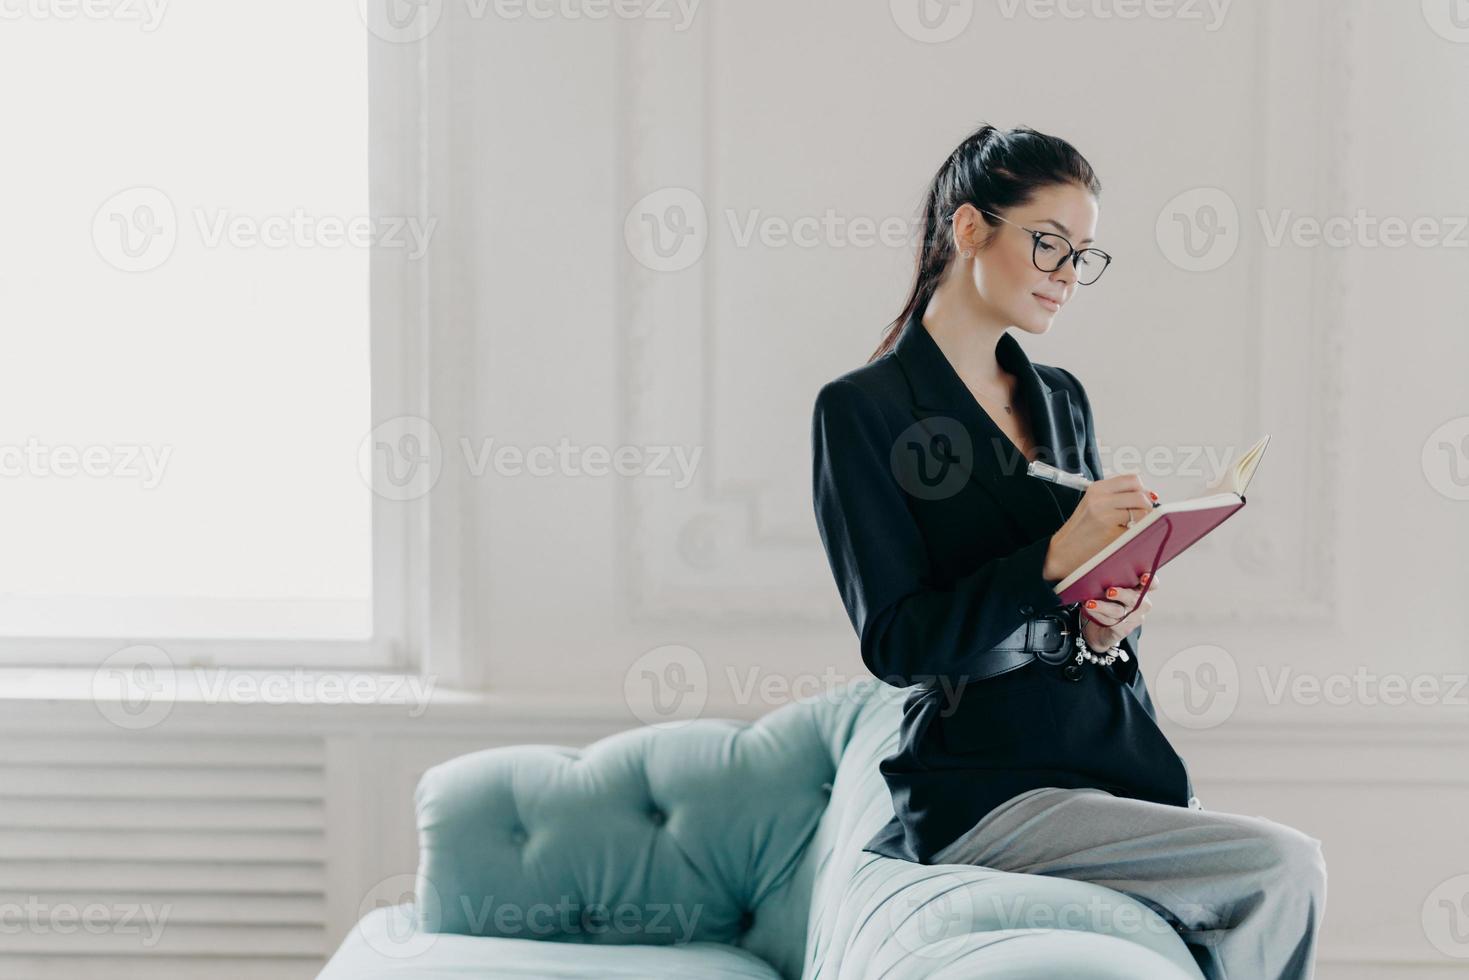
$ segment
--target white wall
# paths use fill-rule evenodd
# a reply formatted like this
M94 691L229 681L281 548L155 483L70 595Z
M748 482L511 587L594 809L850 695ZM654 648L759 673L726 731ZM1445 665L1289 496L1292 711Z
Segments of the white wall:
M665 22L476 19L448 1L438 31L452 32L433 115L447 130L447 232L464 245L438 314L466 336L475 429L439 434L520 446L669 444L702 451L694 485L674 491L663 478L486 476L470 482L465 567L471 649L500 705L564 702L562 709L499 723L494 710L435 726L354 713L323 738L320 719L189 712L180 736L222 725L239 737L293 738L323 813L357 813L306 829L322 852L315 931L280 939L301 976L332 946L369 886L412 865L411 784L430 761L526 735L574 744L632 722L623 686L654 647L686 645L706 674L704 714L754 717L786 701L783 692L741 698L744 683L811 685L864 673L811 519L808 419L820 383L864 361L902 301L911 260L906 248L738 246L727 216L909 218L930 174L977 123L1030 124L1074 141L1104 180L1100 239L1118 261L1043 337L1024 339L1032 359L1073 369L1091 392L1104 447L1242 449L1267 430L1274 438L1244 514L1171 570L1147 624L1142 664L1206 807L1269 816L1322 838L1331 868L1320 977L1448 976L1469 946L1444 951L1436 898L1463 899L1469 856L1463 845L1469 659L1457 597L1469 586L1469 503L1430 436L1446 422L1455 441L1469 431L1464 233L1437 247L1271 246L1258 216L1438 218L1445 236L1469 209L1459 179L1469 166L1469 45L1443 38L1418 4L1235 2L1203 19L1102 17L1125 4L1088 0L1077 18L1041 16L1049 5L978 4L954 40L924 44L900 30L888 5L702 4L687 31ZM636 201L665 188L692 189L711 218L703 257L681 271L656 273L635 261L622 232ZM1170 215L1221 197L1239 210L1232 257L1207 272L1182 269ZM1368 704L1383 689L1368 680L1338 705L1268 695L1282 675L1339 684L1360 669L1433 686L1430 704ZM1225 707L1191 714L1186 697L1208 669L1223 670ZM170 779L167 754L147 757L157 779ZM1186 482L1157 476L1159 492L1181 492Z
M797 678L862 672L810 518L808 417L819 384L864 361L901 302L911 260L906 249L737 247L722 215L909 217L933 168L975 123L1027 124L1068 137L1095 163L1105 184L1100 237L1118 259L1108 277L1027 348L1034 359L1074 369L1091 391L1104 444L1178 451L1201 445L1238 453L1264 431L1274 437L1245 515L1175 567L1148 623L1143 664L1208 807L1267 815L1322 837L1332 866L1322 976L1434 975L1460 963L1433 945L1446 923L1428 918L1436 891L1469 868L1457 828L1469 799L1459 755L1466 741L1468 659L1455 597L1469 585L1469 504L1455 498L1447 458L1425 446L1444 422L1466 433L1464 245L1462 176L1469 153L1469 46L1443 38L1418 4L1239 2L1218 25L1179 18L1103 19L1109 3L1071 5L1085 16L1046 19L984 3L954 41L922 44L899 31L886 5L707 5L683 35L654 24L480 32L478 67L480 236L492 255L479 289L481 425L511 442L671 440L705 449L697 488L677 495L645 482L500 480L484 485L482 642L496 686L616 696L633 659L659 644L688 644L707 663L711 706L735 700L726 671ZM620 249L619 224L637 200L664 187L693 188L712 217L704 257L680 273L651 274ZM1239 210L1232 257L1211 271L1187 272L1160 226L1187 193L1223 195ZM1284 218L1353 219L1360 209L1375 220L1436 218L1442 245L1385 247L1370 229L1344 247L1272 244L1264 231ZM1203 662L1234 670L1224 716L1189 717L1180 667L1197 683ZM1359 670L1431 688L1428 704L1380 704L1395 693ZM1348 691L1342 704L1270 692L1282 680ZM1157 476L1165 494L1186 484Z

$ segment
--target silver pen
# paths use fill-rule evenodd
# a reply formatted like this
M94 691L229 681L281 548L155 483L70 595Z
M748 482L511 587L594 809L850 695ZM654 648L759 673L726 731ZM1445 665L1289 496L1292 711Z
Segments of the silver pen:
M1084 492L1093 481L1084 475L1064 471L1038 460L1029 462L1027 468L1027 475ZM1157 500L1153 500L1152 505L1155 509L1162 504Z
M1082 491L1085 491L1092 481L1084 475L1064 471L1038 460L1029 462L1027 468L1027 475Z

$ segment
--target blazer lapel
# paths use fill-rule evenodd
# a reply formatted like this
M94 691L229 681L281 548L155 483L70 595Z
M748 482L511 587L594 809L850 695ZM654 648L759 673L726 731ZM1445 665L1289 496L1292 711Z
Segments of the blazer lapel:
M1027 458L979 404L915 313L905 325L893 350L909 382L916 420L950 418L958 421L969 435L971 446L956 463L967 471L970 479L987 491L1017 524L1027 542L1054 533L1074 509L1081 496L1079 491L1038 480L1026 474ZM1080 454L1067 390L1047 385L1013 336L1006 331L997 342L996 355L1001 367L1016 376L1039 459L1062 469L1079 470Z

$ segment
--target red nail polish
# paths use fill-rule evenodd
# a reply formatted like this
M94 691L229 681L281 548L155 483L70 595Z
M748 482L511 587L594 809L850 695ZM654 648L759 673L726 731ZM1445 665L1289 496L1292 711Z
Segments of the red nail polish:
M1093 600L1087 600L1085 606L1088 609L1092 609L1096 608L1096 602Z
M1149 495L1152 500L1156 500L1159 499L1156 492L1149 491Z
M1142 573L1140 577L1140 581L1145 584L1148 582L1151 576L1151 573Z
M1107 589L1106 596L1109 598L1114 598L1117 594L1117 589L1114 587L1110 587Z

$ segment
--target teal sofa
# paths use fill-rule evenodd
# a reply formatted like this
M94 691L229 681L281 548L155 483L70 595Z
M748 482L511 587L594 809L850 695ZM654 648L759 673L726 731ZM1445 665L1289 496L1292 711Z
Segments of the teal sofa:
M918 865L865 852L862 846L894 813L877 762L895 749L904 692L869 678L776 709L754 722L707 719L624 731L580 749L542 745L493 748L456 758L424 773L416 794L421 853L413 904L380 908L363 916L320 975L321 980L458 980L490 978L829 980L943 977L1203 980L1188 948L1153 908L1098 884L957 865Z

